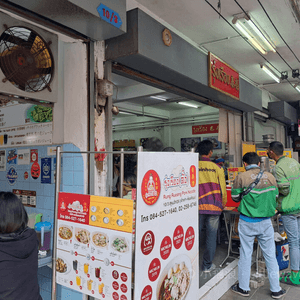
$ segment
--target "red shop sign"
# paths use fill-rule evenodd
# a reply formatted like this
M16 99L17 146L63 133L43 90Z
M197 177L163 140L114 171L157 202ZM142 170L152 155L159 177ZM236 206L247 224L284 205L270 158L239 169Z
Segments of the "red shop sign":
M206 125L198 125L192 126L192 134L201 134L214 133L218 133L219 125L220 124L208 124Z
M209 87L213 88L230 96L239 101L239 73L233 68L222 61L217 57L209 52L208 59L208 63Z

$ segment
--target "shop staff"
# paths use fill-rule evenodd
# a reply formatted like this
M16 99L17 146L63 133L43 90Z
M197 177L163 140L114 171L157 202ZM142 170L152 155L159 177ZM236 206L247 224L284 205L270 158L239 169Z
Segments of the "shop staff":
M222 168L210 160L213 153L213 143L209 140L204 140L198 144L197 151L200 155L199 168L199 244L201 240L201 232L205 223L206 229L205 249L203 255L202 270L205 272L210 272L216 268L215 264L212 263L215 253L217 240L217 234L219 223L219 219L224 207L225 207L227 200L226 186L224 172Z
M231 287L232 291L243 296L249 296L249 287L251 268L251 263L254 239L257 238L260 247L264 256L268 272L271 294L272 298L279 299L287 292L279 287L279 269L276 257L274 234L271 218L275 215L276 207L276 198L278 195L278 190L276 181L273 175L268 172L264 172L260 170L260 157L254 152L248 152L243 157L243 161L246 172L238 174L233 183L233 187L231 193L233 200L237 202L241 201L238 209L240 214L238 229L241 247L240 248L240 257L238 265L238 283Z
M276 165L274 171L274 175L278 184L279 194L277 204L277 208L281 216L286 234L287 234L289 245L291 273L284 274L280 279L281 282L293 285L300 286L300 275L299 271L300 263L300 165L296 160L283 155L284 148L281 142L275 141L270 144L268 150L268 156L276 161Z

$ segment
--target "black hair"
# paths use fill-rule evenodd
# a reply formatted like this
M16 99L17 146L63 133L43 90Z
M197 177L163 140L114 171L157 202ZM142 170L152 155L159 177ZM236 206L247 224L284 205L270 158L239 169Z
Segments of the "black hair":
M198 144L196 152L197 152L201 155L208 155L210 151L213 151L213 143L209 140L207 139L202 141Z
M136 188L136 184L137 178L135 174L133 173L125 172L124 175L124 183L128 183L130 184L132 188Z
M254 164L258 165L259 161L260 163L260 158L257 154L256 152L247 152L243 157L243 162L248 164L249 165Z
M269 149L273 151L277 156L279 156L283 155L284 147L282 143L278 141L274 141L269 144Z
M28 216L26 211L21 201L16 195L11 192L0 192L0 233L12 233L17 231L20 229L26 229L28 221Z
M166 147L161 150L164 152L176 152L175 148L173 147Z

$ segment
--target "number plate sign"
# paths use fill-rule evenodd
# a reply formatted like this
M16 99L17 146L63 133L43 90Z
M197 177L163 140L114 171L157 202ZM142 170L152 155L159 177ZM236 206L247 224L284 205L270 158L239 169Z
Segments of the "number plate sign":
M122 21L118 13L109 8L103 4L100 4L97 8L97 10L101 19L118 28L122 25Z

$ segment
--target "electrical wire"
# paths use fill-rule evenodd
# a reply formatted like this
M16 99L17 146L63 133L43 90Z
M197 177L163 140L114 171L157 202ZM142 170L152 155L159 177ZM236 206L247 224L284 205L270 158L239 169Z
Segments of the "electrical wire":
M248 40L241 35L241 34L228 20L220 13L218 11L208 0L205 0L205 1L225 22L243 38L243 40L247 42L262 58L271 66L279 73L281 73L276 67L261 54Z
M276 49L276 52L280 57L286 64L292 71L293 69L288 63L281 55ZM235 2L246 15L249 16L248 14L238 2L237 0L234 0ZM270 21L278 33L280 35L275 26L268 15L267 15ZM261 33L264 37L265 37L263 33L261 31L256 25L254 22L253 23L256 27ZM266 14L267 14L265 10L264 10ZM257 1L260 2L259 0ZM283 39L282 36L281 38Z
M263 5L261 4L260 0L257 0L260 5L264 11L269 20L278 34L288 48L293 54L295 58L296 58L299 63L300 63L300 61L293 51L286 42L277 29L275 25L272 21L265 9Z

